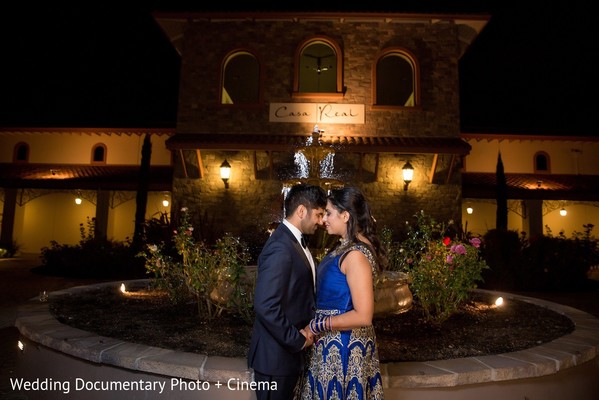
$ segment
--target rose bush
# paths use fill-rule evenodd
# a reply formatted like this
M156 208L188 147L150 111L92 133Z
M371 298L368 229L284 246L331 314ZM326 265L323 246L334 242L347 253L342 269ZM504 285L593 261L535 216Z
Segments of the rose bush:
M488 267L480 253L481 239L477 237L468 237L451 221L447 224L439 223L422 211L415 216L416 220L413 224L407 223L407 238L399 243L390 242L388 230L383 234L384 242L388 245L389 265L393 269L406 272L409 276L410 287L417 303L422 310L427 320L440 324L456 312L470 296L472 291L482 279L482 271Z
M171 243L147 244L147 250L139 255L145 258L146 271L153 275L157 286L166 291L173 302L180 303L195 297L199 316L211 319L220 315L224 312L241 316L245 320L249 322L252 318L253 280L247 277L246 267L249 261L249 252L239 238L227 235L217 240L215 246L209 246L205 243L196 241L193 234L194 229L190 222L189 210L183 207L179 227L174 231Z

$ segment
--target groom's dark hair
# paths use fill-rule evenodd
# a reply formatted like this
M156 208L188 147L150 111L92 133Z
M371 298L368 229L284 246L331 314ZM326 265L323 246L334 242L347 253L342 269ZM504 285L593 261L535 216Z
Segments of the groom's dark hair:
M285 209L285 215L286 217L292 214L300 205L304 205L309 210L317 208L325 208L327 203L326 194L324 190L318 186L307 184L298 184L291 187L291 188L287 193L284 203Z

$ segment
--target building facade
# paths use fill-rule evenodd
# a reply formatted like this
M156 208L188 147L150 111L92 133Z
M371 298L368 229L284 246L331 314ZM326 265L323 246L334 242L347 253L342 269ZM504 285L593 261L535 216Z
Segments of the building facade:
M259 245L264 242L270 228L283 217L284 189L297 182L313 182L327 189L344 185L360 186L369 199L379 226L401 231L414 214L422 210L441 221L461 220L466 230L479 235L495 227L497 157L501 154L508 187L508 227L531 236L548 231L569 235L599 221L597 215L599 165L597 140L593 137L572 138L512 135L460 134L458 61L488 21L488 15L369 13L228 12L194 13L155 13L155 19L181 56L178 118L174 129L58 128L4 128L0 130L0 182L2 206L1 242L15 242L24 253L37 253L52 241L71 245L80 239L80 227L94 217L102 235L118 241L133 237L135 208L144 138L150 136L152 147L147 218L172 214L187 206L194 218L194 226L201 239L213 240L227 232ZM229 177L224 181L221 175L222 166L229 166ZM410 167L414 176L406 181L403 172Z
M81 228L85 229L85 234L95 234L109 239L122 241L132 239L135 227L136 194L140 186L140 173L143 143L147 136L151 142L151 151L146 218L156 218L170 211L170 197L172 177L171 153L166 149L165 142L174 131L165 129L49 128L1 128L0 133L0 181L1 217L0 244L15 244L20 253L38 254L53 241L63 244L76 244L81 238Z
M508 209L508 229L524 233L528 237L544 234L571 236L576 232L583 233L586 225L599 226L599 139L595 137L566 137L552 136L480 134L465 133L460 136L473 148L465 160L462 174L463 184L462 223L469 231L481 235L496 226L497 188L496 171L499 154L504 168L507 187Z
M202 226L217 236L227 231L235 235L266 233L269 226L282 218L283 189L294 182L311 181L328 188L338 185L355 185L361 187L370 201L379 226L398 230L420 210L425 210L439 220L461 219L461 161L471 148L460 136L458 61L487 21L489 16L473 15L374 13L284 13L230 12L226 13L158 13L154 16L181 56L179 108L176 132L165 144L174 154L173 197L176 209L185 207L203 217ZM226 188L218 172L225 160L231 167ZM402 170L412 165L414 175L409 185L403 180Z

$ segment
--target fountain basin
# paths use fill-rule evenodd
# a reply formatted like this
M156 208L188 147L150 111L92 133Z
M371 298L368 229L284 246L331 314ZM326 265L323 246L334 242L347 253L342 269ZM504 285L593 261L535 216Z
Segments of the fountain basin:
M16 322L24 347L17 361L17 369L14 376L24 384L47 385L51 390L19 390L30 399L78 398L95 399L256 399L251 386L252 371L247 368L245 358L209 357L205 355L180 352L132 343L101 336L62 324L50 314L48 304L36 298L21 306ZM594 399L599 391L599 360L597 353L599 346L599 319L580 310L546 301L504 293L492 292L507 299L519 299L549 308L565 315L574 321L576 328L574 332L544 345L517 352L490 356L423 362L404 362L381 364L386 399L401 399L414 400L440 398L451 400L525 398L561 399L565 398ZM50 293L49 296L59 296L74 291L96 289L104 285L118 286L121 282L84 286ZM67 385L70 393L64 393Z

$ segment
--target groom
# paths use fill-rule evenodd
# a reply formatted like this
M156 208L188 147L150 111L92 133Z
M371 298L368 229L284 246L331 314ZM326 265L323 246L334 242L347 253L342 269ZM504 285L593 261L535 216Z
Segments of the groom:
M257 388L257 400L293 399L293 391L304 367L304 350L313 344L311 334L303 329L314 315L315 295L315 266L308 249L302 244L303 234L313 234L322 221L326 204L326 195L323 189L312 185L301 184L291 187L285 199L285 218L267 241L258 259L258 272L254 300L254 309L256 313L248 356L248 366L254 369L254 378Z

